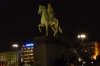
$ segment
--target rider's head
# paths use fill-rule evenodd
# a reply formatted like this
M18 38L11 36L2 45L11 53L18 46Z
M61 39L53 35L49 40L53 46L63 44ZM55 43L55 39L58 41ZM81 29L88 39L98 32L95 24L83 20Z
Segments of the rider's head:
M51 7L51 4L49 2L48 7Z

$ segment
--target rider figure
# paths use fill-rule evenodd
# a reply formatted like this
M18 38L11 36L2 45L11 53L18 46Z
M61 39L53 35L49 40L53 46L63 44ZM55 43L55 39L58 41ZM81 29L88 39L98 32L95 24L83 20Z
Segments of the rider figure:
M52 8L51 4L48 4L48 9L47 9L49 17L50 22L53 22L54 14L53 8Z

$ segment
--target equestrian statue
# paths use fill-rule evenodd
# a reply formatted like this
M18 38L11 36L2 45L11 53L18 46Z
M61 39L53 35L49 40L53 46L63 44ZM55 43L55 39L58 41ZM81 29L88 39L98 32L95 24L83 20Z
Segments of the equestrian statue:
M38 24L39 31L42 32L41 28L39 27L44 27L45 25L46 29L46 36L48 36L48 26L50 26L54 33L53 36L56 37L57 37L57 34L58 32L63 33L61 27L60 27L58 19L54 17L54 12L52 6L51 8L51 4L48 4L48 8L44 7L46 6L40 5L39 6L38 14L42 15L41 16L41 20L39 21L42 23Z

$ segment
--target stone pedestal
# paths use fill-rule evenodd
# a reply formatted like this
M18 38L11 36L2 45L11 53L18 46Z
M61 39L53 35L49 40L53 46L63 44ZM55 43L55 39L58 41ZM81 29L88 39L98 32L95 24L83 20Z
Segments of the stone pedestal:
M37 66L54 66L54 63L57 58L61 58L62 54L66 55L66 49L65 45L63 45L61 41L55 38L48 37L44 36L40 37L35 37L34 40L34 45L35 43L34 48L34 65Z

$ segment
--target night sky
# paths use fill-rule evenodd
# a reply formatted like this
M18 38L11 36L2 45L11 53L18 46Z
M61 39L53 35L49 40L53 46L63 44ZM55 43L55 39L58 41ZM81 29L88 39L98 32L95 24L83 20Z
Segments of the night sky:
M21 45L28 42L32 42L34 37L39 36L45 35L45 27L41 29L43 29L43 33L40 33L38 30L38 26L37 26L40 22L41 15L38 15L38 11L39 5L43 5L47 7L47 4L50 2L54 10L55 16L58 19L62 29L63 29L63 33L70 41L74 43L79 41L81 40L77 38L77 35L82 33L86 34L87 38L83 41L90 40L96 40L100 41L100 23L100 7L99 2L92 2L91 0L85 1L79 1L75 0L65 1L61 0L57 1L47 0L49 1L41 0L25 0L21 1L15 0L9 0L5 1L4 0L0 1L0 17L1 15L0 24L0 48L8 47L11 48L11 46L13 43L17 43ZM51 30L50 28L49 30Z

